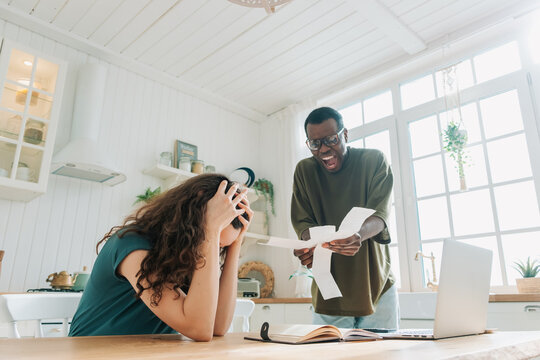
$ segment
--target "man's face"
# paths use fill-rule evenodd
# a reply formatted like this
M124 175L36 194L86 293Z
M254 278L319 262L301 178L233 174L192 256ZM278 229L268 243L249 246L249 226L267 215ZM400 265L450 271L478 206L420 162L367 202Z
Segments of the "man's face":
M328 146L323 142L321 142L321 147L317 150L311 150L313 155L328 172L337 172L342 168L347 149L346 144L348 137L347 129L344 129L343 133L339 138L337 145ZM307 135L309 140L321 140L327 137L338 133L337 120L331 118L319 124L307 124Z

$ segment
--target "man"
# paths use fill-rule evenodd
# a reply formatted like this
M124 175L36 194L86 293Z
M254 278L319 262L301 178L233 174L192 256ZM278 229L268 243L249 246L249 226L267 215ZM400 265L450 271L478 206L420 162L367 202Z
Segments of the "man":
M314 156L301 160L297 165L294 176L291 216L293 227L302 240L310 239L309 228L316 226L333 225L337 228L352 207L362 207L377 210L362 224L358 224L359 231L351 237L332 241L321 246L333 250L331 272L344 297L323 300L315 282L312 288L314 311L313 324L330 324L344 328L398 328L399 310L396 285L390 267L389 248L390 238L386 224L388 223L393 179L392 173L383 153L373 149L359 149L347 147L348 133L344 127L341 114L332 108L322 107L311 112L305 121L306 143ZM294 250L294 255L298 257L303 265L311 269L314 248Z

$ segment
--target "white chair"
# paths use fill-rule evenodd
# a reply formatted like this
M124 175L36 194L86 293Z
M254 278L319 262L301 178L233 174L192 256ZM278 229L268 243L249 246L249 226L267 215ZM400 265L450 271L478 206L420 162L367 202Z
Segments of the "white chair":
M67 336L69 321L75 313L82 295L81 293L27 293L23 294L8 294L0 295L0 322L9 322L8 337L13 338L20 338L20 333L16 324L21 321L35 321L35 337L44 337L42 326L42 320L57 319L62 319L62 336Z
M237 298L236 305L234 313L233 318L242 318L242 332L249 332L249 319L255 307L255 303L252 300L248 299ZM232 332L233 328L232 323L229 332Z

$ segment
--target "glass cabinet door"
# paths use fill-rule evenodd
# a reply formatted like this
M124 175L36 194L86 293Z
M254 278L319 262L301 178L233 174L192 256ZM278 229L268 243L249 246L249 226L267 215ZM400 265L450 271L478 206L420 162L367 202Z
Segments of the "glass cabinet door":
M0 91L0 177L7 177L14 180L32 183L38 183L41 176L48 176L48 173L42 174L44 153L46 149L55 93L59 71L59 65L31 53L8 47L2 54L3 59L8 58L7 67Z

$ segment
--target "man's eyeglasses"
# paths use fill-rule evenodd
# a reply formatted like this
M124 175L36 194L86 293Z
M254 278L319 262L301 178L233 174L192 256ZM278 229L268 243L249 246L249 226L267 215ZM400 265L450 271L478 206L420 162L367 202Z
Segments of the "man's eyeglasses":
M339 144L341 135L344 131L345 128L343 128L335 134L324 137L326 138L318 139L307 139L306 142L307 145L310 150L315 151L319 150L323 144L329 147Z

